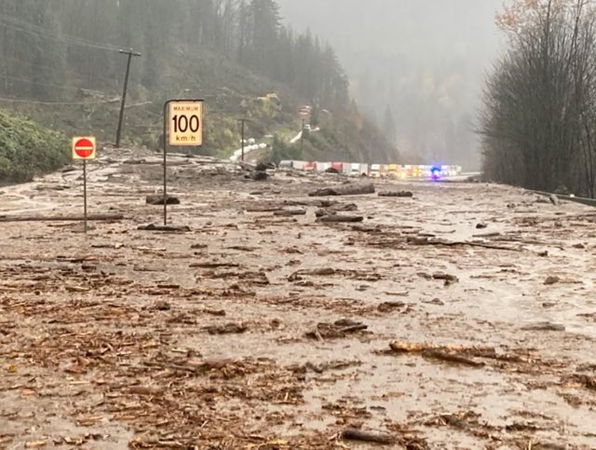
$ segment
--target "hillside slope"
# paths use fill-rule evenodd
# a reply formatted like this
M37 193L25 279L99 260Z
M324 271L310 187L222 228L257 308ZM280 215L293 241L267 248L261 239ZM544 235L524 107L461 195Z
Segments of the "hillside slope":
M162 130L162 104L168 98L204 98L206 102L205 143L199 152L225 157L241 145L238 118L248 118L247 137L261 138L276 133L283 136L299 131L301 123L296 111L304 104L316 105L329 113L323 126L334 138L336 153L345 158L374 153L380 161L396 158L394 150L372 126L363 126L363 119L348 99L346 77L332 49L322 44L310 34L296 34L281 24L274 0L254 0L238 5L233 2L215 2L211 0L180 0L175 8L164 8L163 2L130 0L99 3L86 0L61 0L52 6L8 0L0 5L0 56L11 61L0 74L0 105L33 117L40 122L70 135L94 134L103 142L114 142L126 57L118 53L118 48L133 48L143 55L132 60L123 142L158 149ZM99 20L80 27L80 18L97 16ZM314 149L322 160L328 149Z

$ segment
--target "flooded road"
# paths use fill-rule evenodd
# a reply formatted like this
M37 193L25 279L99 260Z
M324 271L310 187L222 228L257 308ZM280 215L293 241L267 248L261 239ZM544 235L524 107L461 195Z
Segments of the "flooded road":
M327 198L307 196L316 189L351 181L345 177L276 170L267 181L252 182L235 164L171 156L170 187L182 204L169 208L173 225L189 225L190 232L168 233L139 230L139 226L161 221L162 207L145 205L145 197L159 189L159 157L146 152L108 152L90 171L90 212L99 214L123 213L125 220L97 223L86 237L77 222L2 222L0 253L0 448L40 448L56 446L95 448L256 448L371 448L372 444L342 439L347 428L391 435L390 448L596 449L596 210L569 202L558 205L520 189L476 183L413 183L374 181L378 190L412 191L413 198L380 197L376 194ZM79 215L82 203L81 170L51 175L35 183L0 188L0 214ZM323 223L315 219L320 208L347 209L338 215L362 215L363 223Z

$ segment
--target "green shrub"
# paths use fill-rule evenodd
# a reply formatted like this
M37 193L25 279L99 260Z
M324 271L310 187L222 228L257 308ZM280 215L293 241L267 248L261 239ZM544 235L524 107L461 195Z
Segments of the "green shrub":
M68 162L70 155L69 143L63 135L40 126L29 119L0 110L0 182L19 182L30 181L35 176L50 172L59 168Z

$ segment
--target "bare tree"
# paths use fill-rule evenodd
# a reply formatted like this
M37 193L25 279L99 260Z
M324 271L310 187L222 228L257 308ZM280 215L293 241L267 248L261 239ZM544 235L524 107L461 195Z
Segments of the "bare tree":
M499 22L509 37L510 46L507 53L497 65L487 84L485 92L485 106L481 118L481 131L484 147L484 167L486 176L497 181L520 185L533 189L571 191L594 197L594 187L596 136L596 58L595 10L590 0L546 0L536 1L518 0L499 17Z

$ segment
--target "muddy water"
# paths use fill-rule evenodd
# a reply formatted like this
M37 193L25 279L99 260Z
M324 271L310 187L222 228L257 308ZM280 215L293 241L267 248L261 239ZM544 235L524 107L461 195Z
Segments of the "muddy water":
M325 225L315 222L316 207L306 193L338 178L278 172L266 183L247 182L227 165L172 158L171 185L183 204L171 208L171 218L193 230L179 235L137 231L137 225L160 221L161 208L144 206L144 195L157 191L160 167L151 155L123 152L100 161L89 170L93 212L125 212L127 220L100 224L86 237L71 223L6 223L0 241L0 364L5 376L0 379L0 445L15 449L28 443L80 439L90 448L162 447L184 446L241 448L272 443L282 448L369 448L336 438L348 425L392 433L400 445L415 448L523 448L555 445L595 449L596 305L596 228L594 210L575 204L550 205L518 189L480 184L380 183L382 189L413 190L414 199L379 198L374 195L336 199L343 203L355 203L366 221L361 225ZM52 175L35 183L5 188L0 201L1 214L79 212L80 172ZM391 341L449 348L474 361L446 361L426 353L396 354L388 349ZM341 318L367 325L367 330L326 335L325 331ZM275 217L275 208L305 208L305 216ZM498 358L472 353L480 347L493 349ZM219 334L228 324L242 325L237 333ZM45 411L37 415L14 415L20 409ZM224 361L197 372L193 367L213 361Z

